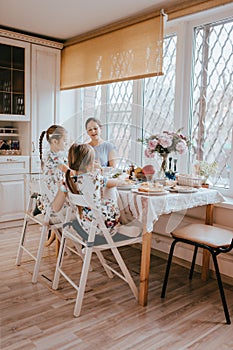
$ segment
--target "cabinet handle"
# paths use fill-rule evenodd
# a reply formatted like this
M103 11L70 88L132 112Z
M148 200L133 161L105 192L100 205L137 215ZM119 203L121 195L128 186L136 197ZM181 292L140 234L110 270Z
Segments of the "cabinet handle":
M13 161L13 159L9 158L7 158L6 161Z
M35 144L36 143L32 142L32 153L36 152L35 151Z

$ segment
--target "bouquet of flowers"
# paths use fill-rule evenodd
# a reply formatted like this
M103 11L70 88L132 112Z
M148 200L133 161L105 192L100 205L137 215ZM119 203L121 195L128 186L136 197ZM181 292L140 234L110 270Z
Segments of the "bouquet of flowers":
M144 140L140 140L141 142L147 146L145 152L146 157L150 158L154 158L155 157L155 153L159 153L161 155L168 154L172 152L176 152L180 154L182 154L186 153L190 145L190 141L182 134L180 133L181 129L180 129L176 132L162 131L164 132L160 133L155 135L153 135L148 138Z
M156 153L163 157L163 161L161 166L161 170L166 171L167 159L168 154L172 152L179 153L177 154L182 154L186 153L191 143L180 131L183 129L179 129L178 131L174 132L164 131L160 133L153 135L148 138L144 140L138 140L146 145L145 156L148 158L155 158Z

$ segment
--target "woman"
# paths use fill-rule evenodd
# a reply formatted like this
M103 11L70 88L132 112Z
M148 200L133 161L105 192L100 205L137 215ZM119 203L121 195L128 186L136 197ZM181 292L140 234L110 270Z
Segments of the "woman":
M95 152L95 160L99 163L101 167L116 167L116 150L115 146L111 143L103 140L101 137L101 130L102 126L100 121L93 117L91 117L86 120L85 126L87 133L91 139L92 140L88 143L94 148Z

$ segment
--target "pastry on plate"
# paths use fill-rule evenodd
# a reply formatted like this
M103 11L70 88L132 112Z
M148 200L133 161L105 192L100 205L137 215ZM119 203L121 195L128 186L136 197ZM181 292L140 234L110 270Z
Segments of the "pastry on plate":
M155 182L156 183L144 182L138 187L138 191L145 192L160 192L164 191L164 189L163 185L160 184Z

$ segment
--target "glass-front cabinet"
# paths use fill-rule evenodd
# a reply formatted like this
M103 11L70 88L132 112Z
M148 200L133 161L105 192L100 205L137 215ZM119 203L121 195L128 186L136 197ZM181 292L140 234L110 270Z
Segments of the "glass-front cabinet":
M60 71L60 51L63 46L61 43L52 42L45 39L29 36L19 33L7 31L0 28L0 196L1 200L0 207L0 228L10 221L22 219L24 215L28 198L30 173L40 171L40 161L38 153L39 137L42 131L47 129L51 125L59 122Z
M0 37L0 120L24 121L29 119L30 100L29 96L30 88L29 84L30 80L29 74L30 70L29 59L30 61L30 43L22 42L11 39Z

